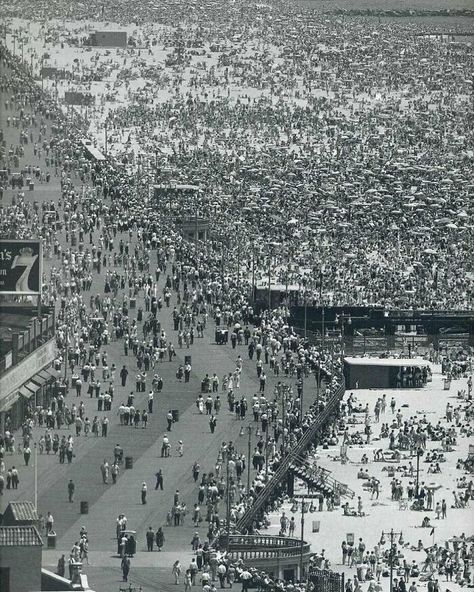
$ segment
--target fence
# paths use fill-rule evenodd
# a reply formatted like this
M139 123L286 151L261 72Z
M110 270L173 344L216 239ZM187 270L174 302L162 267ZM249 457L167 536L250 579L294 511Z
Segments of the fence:
M229 542L229 554L232 560L240 559L247 560L272 559L275 558L282 559L292 557L300 557L303 551L303 555L310 553L310 544L305 542L301 545L301 540L296 538L267 535L242 535L230 535Z

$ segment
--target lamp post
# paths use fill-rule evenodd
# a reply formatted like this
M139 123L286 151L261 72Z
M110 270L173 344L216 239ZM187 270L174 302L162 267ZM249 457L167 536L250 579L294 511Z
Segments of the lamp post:
M250 466L251 446L251 442L252 426L248 424L247 428L248 436L248 449L247 470L247 495L249 494L250 486Z
M306 508L305 497L303 497L301 501L301 528L300 551L300 571L299 578L301 582L303 579L303 567L304 545L304 516Z
M230 542L230 481L229 468L230 454L227 450L226 459L226 549L227 553L229 552Z
M416 481L415 492L415 496L418 500L419 492L419 484L420 462L420 458L423 454L423 450L421 446L418 446L416 452L417 459L416 464Z
M34 446L34 503L36 512L38 513L38 460L37 445L35 441Z
M396 532L392 529L388 532L382 531L380 542L381 546L385 545L386 540L385 537L389 537L390 541L389 561L390 573L390 592L393 592L393 570L394 556L396 549L395 539L398 535L398 544L403 545L404 543L402 532Z
M305 290L304 295L304 337L306 341L307 335L307 293Z
M352 323L352 319L351 315L346 315L343 313L340 315L336 315L336 324L340 324L341 328L341 363L345 362L344 361L344 328L346 324L349 325L353 324Z

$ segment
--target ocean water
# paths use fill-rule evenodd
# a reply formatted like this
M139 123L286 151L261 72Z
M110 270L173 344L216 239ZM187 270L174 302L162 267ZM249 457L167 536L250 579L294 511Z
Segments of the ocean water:
M452 10L461 9L474 9L474 4L473 0L294 0L294 4L320 10L328 11L336 9L344 9L348 10L355 9L404 10L410 9L413 10L421 9L426 10L433 10L448 9Z

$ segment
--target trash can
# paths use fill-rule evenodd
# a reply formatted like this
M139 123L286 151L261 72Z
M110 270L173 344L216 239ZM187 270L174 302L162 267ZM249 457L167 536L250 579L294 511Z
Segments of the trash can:
M201 382L201 393L206 393L207 391L207 387L206 382L207 381L203 380Z
M133 457L125 457L125 469L132 469L133 467Z
M52 531L51 532L47 534L47 548L50 549L55 549L56 547L56 533Z
M448 391L450 390L451 380L452 379L444 379L444 390Z
M174 422L178 422L179 420L179 410L177 409L173 409L171 410L173 421Z
M191 355L185 355L184 362L185 365L188 365L186 364L192 365L192 359Z
M29 191L34 191L34 182L30 181L28 185L29 189Z
M130 301L130 309L135 309L136 307L136 298L131 298Z
M81 501L80 504L80 514L88 514L89 509L88 502L89 501Z

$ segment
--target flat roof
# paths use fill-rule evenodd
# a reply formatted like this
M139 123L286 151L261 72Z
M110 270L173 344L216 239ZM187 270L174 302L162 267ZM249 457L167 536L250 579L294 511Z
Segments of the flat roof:
M344 362L350 365L367 366L383 366L394 367L419 366L417 367L426 366L431 366L429 361L413 358L377 358L355 357L345 357Z

